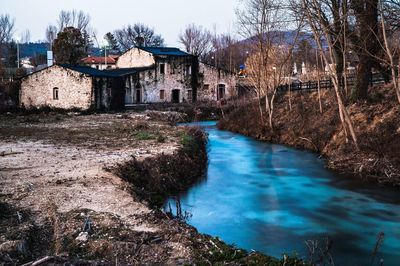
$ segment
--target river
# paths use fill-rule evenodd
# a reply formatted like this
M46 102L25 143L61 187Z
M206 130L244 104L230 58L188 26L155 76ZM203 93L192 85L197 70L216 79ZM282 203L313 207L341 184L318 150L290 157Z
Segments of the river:
M383 243L377 254L375 261L383 260L385 265L400 265L400 195L398 191L358 182L354 179L339 177L324 168L324 162L316 154L279 145L265 143L237 134L216 129L215 122L194 123L203 127L209 133L209 164L205 178L180 196L182 209L190 212L193 216L187 221L201 232L219 237L226 242L248 250L256 250L277 257L282 257L282 253L295 254L302 258L307 258L308 250L305 244L305 240L318 240L323 244L327 237L333 243L331 253L336 265L369 265L376 242L377 236L381 231L385 234Z

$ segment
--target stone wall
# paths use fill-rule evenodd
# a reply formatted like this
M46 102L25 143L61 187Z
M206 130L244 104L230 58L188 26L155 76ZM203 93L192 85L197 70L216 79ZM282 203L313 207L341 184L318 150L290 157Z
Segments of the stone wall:
M235 74L229 72L203 63L199 63L199 79L198 100L214 101L218 101L218 84L225 85L225 94L223 98L227 99L237 95L236 86L236 78Z
M155 60L154 56L150 53L137 48L133 48L121 55L118 59L116 65L117 68L126 68L143 67L147 67L151 66L155 64Z
M136 103L136 90L140 90L142 97L141 102L145 103L168 102L172 102L172 98L173 90L179 90L179 102L189 101L189 93L192 89L191 84L191 77L189 74L191 70L191 63L189 59L182 57L169 57L167 58L157 58L156 64L154 69L148 70L141 72L139 76L134 77L130 76L130 82L127 78L126 86L131 89L127 90L131 98L126 98L126 103ZM160 68L160 64L164 64L164 74L161 74ZM164 90L164 99L160 99L160 91Z
M20 100L20 106L23 106L27 108L49 106L49 107L66 109L77 108L84 110L90 108L93 101L94 101L92 93L92 78L78 72L55 65L53 66L23 78L21 83ZM53 89L58 87L58 99L54 99L53 94Z

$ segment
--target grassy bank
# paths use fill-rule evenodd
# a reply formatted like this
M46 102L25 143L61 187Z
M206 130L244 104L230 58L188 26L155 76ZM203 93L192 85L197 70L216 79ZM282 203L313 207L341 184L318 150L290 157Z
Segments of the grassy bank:
M277 96L274 108L274 131L270 130L268 126L262 125L257 103L253 102L241 105L228 113L218 124L219 128L239 133L262 140L317 152L326 158L327 167L342 174L385 184L400 186L400 107L396 100L392 87L375 87L370 89L370 101L363 103L348 103L348 110L353 121L361 150L356 150L351 140L347 141L341 125L335 96L333 91L323 91L321 96L322 108L322 114L320 112L317 92L294 92L291 97L292 109L289 108L289 94L281 94Z
M152 207L159 208L168 196L181 192L187 189L194 183L203 177L207 168L207 152L206 148L207 138L206 134L199 128L188 128L180 134L180 138L179 143L182 147L172 154L161 154L154 157L149 157L142 160L138 160L134 157L132 160L120 165L113 170L116 174L134 185L134 191L140 198L149 202Z

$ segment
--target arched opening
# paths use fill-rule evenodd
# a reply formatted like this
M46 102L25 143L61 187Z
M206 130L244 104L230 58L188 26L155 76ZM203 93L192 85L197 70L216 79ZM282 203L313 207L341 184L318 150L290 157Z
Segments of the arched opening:
M59 88L58 87L54 87L53 90L53 100L59 100Z

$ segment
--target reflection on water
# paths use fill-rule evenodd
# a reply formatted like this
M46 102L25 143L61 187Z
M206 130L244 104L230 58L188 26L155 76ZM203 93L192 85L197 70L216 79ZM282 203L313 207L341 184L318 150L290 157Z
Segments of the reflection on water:
M378 257L384 259L384 265L400 265L400 196L395 191L358 184L353 180L336 177L325 169L322 161L314 154L281 146L264 143L236 134L216 129L214 122L199 123L209 132L209 165L206 179L192 188L181 197L182 208L191 212L194 216L188 221L201 232L220 237L225 241L246 249L252 249L279 257L284 253L296 252L301 256L306 256L307 250L304 241L329 238L333 243L333 256L337 265L365 265L370 263L371 255L378 233L385 232L385 239Z

